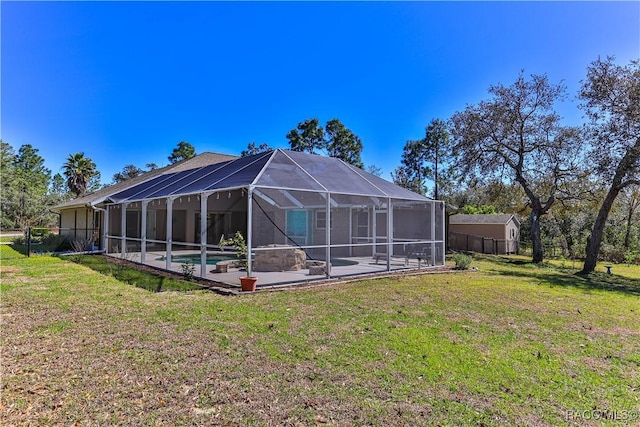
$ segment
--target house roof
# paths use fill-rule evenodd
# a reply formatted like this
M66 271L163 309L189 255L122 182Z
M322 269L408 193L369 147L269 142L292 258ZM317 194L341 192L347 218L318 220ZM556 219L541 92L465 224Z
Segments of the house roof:
M111 193L102 200L115 203L132 202L167 197L251 187L338 193L389 198L394 198L425 201L426 197L410 191L335 158L293 151L277 149L272 151L182 170L172 170L138 183L133 183L120 191Z
M516 215L510 214L457 214L450 217L449 223L454 225L459 224L478 224L495 225L497 224L504 225L513 220L519 227L520 223Z
M104 187L94 192L58 205L54 209L58 210L67 208L82 207L89 205L96 205L108 199L112 195L131 187L151 180L159 176L176 173L212 164L223 162L239 158L238 157L229 155L209 152L205 152L192 158L188 159L160 168L145 173L139 176L114 184Z

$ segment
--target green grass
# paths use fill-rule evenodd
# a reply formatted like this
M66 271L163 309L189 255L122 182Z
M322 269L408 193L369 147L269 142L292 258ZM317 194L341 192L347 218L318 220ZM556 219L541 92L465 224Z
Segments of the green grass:
M158 274L150 274L125 265L119 264L111 260L104 256L90 255L74 255L66 257L71 261L89 268L101 274L112 276L118 280L153 292L168 291L190 291L202 289L198 284L184 280L179 280Z
M21 259L26 257L22 254L13 249L10 245L0 245L0 261L3 262L8 260Z
M185 293L150 293L68 260L42 256L27 259L2 250L2 349L5 369L0 397L2 424L45 424L300 425L581 425L589 422L586 417L617 412L619 419L598 420L607 425L638 423L640 419L621 419L640 408L640 267L619 267L609 276L602 269L586 278L574 274L577 270L549 263L537 267L518 257L476 257L472 264L480 270L362 281L287 292L266 292L237 297L224 297L204 291Z

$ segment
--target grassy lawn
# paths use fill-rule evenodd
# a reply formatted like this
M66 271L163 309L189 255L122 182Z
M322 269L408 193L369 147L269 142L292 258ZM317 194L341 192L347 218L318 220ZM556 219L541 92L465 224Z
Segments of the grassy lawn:
M178 279L157 274L149 274L128 266L119 264L114 262L105 256L77 255L72 255L67 258L74 262L87 267L101 274L112 276L118 280L153 292L172 291L187 291L198 290L204 288L196 283L184 280Z
M13 241L16 237L17 236L9 235L0 235L0 243L6 243L13 242Z
M367 280L307 289L226 297L204 291L154 293L125 283L80 264L54 257L38 256L27 259L3 246L2 251L2 387L0 395L0 425L102 424L145 425L527 425L639 424L640 400L640 267L614 266L612 276L600 271L586 278L573 274L581 265L534 266L517 257L474 259L478 271Z

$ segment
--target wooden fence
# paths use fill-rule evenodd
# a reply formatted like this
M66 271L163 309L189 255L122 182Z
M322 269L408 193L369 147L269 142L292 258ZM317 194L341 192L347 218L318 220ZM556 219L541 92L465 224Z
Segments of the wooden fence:
M449 248L453 250L464 251L468 251L489 254L514 254L519 252L519 243L517 240L503 239L497 239L460 233L450 232L449 235Z

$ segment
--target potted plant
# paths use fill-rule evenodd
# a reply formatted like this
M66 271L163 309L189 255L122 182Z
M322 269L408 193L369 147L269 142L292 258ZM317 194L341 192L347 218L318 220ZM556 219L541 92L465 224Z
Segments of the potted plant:
M226 246L231 245L234 249L239 260L238 262L240 266L246 268L248 264L247 262L248 250L244 237L240 231L236 231L235 235L229 239L225 239L221 238L219 245L222 246ZM251 276L250 272L247 267L247 276L240 276L241 287L242 291L255 291L258 278L254 276Z
M242 276L240 277L241 287L242 291L255 291L257 286L257 282L258 278L255 276Z

